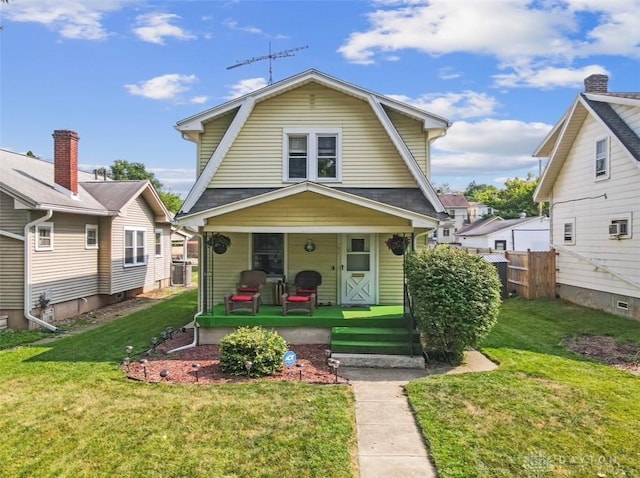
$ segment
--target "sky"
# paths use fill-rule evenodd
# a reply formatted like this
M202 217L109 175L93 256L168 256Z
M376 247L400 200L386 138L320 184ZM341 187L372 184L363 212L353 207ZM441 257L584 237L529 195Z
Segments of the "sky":
M640 0L372 0L273 1L211 0L154 1L148 0L12 0L0 6L0 148L21 153L29 151L44 159L53 160L53 130L70 129L79 133L79 167L88 171L113 164L117 159L143 163L167 189L185 198L195 180L196 144L183 139L175 129L176 122L267 85L271 74L274 83L312 68L374 92L401 100L447 119L452 123L446 135L432 144L432 183L462 191L472 182L502 186L507 178L537 176L544 163L531 155L583 89L583 79L593 73L608 74L610 92L640 91ZM269 62L269 54L282 54Z

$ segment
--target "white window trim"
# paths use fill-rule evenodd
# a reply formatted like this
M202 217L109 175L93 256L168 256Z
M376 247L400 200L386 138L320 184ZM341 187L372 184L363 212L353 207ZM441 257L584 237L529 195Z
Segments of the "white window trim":
M130 267L134 267L145 266L147 263L147 231L145 228L137 227L125 227L123 233L123 266L126 268ZM126 263L126 232L144 232L144 255L143 253L144 261L142 262L136 262L136 256L135 251L137 248L137 234L133 234L134 240L134 254L133 256L134 262L130 264Z
M155 229L154 234L154 249L155 257L158 258L162 257L164 252L163 241L163 230L161 229ZM157 236L160 235L160 243L159 241L160 248L160 252L158 255L156 245L157 247Z
M54 250L54 224L51 222L44 222L37 225L35 231L35 251L50 251ZM50 246L40 246L40 235L39 233L41 229L50 229Z
M609 236L610 239L631 239L633 230L632 217L632 212L627 212L625 213L620 213L613 215L609 216L609 219L607 227L607 234L608 232L608 226L612 224L615 221L627 221L627 234L616 236Z
M567 218L562 221L562 243L565 245L575 245L576 239L576 222L575 218ZM565 225L570 224L572 228L572 233L571 240L567 241L565 238Z
M85 224L85 249L98 249L99 247L98 226L98 225L91 224L87 224L86 226ZM88 241L88 234L90 230L94 230L95 231L96 243L94 244L89 244Z
M600 181L609 179L610 175L610 158L611 154L610 147L610 142L608 137L597 138L594 145L595 149L594 154L593 167L594 181ZM605 161L605 174L598 176L596 171L597 157L597 144L602 141L606 142L605 143L605 150L606 154Z
M342 128L283 128L283 182L290 183L302 182L307 180L316 182L331 183L342 182ZM336 178L319 178L317 175L318 164L317 151L317 136L336 136ZM290 135L307 137L307 178L289 178L289 144L288 140Z

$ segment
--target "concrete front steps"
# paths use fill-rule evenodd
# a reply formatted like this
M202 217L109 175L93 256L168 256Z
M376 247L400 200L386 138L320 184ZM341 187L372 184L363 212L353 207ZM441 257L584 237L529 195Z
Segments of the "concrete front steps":
M414 331L408 331L403 327L333 327L331 337L331 343L332 357L336 358L341 361L341 365L357 367L410 368L424 368L425 364L420 343L419 335Z

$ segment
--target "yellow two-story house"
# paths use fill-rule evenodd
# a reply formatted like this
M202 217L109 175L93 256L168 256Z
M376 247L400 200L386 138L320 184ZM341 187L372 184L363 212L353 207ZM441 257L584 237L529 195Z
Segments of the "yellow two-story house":
M277 302L281 284L290 281L300 270L316 270L323 276L317 299L319 305L350 306L404 303L403 256L394 254L385 243L394 233L406 237L413 248L426 246L428 235L449 217L430 182L430 146L434 140L444 135L450 124L446 119L314 70L309 70L180 121L175 125L182 137L197 144L197 180L177 217L181 225L197 226L201 240L200 271L200 309L203 316L210 315L214 309L235 286L242 270L258 269L267 272L267 281L261 299L264 304ZM223 255L213 251L211 235L220 232L231 240L231 245Z

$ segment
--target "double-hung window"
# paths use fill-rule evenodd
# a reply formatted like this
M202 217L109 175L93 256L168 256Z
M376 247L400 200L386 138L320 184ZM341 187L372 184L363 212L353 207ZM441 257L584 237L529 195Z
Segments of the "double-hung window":
M595 161L595 180L605 179L609 177L609 158L608 143L607 139L601 139L596 142Z
M98 249L98 226L94 225L87 224L85 227L85 249Z
M129 266L142 265L146 264L146 257L145 238L146 234L144 229L136 228L125 228L124 233L124 265Z
M341 131L337 129L309 129L289 128L284 130L284 141L283 148L285 152L284 157L283 178L286 182L303 180L332 182L341 181Z
M54 233L54 228L53 223L44 222L36 226L35 249L37 251L49 251L54 249L54 243L53 239Z
M155 232L155 256L160 258L163 254L162 249L162 241L163 233L162 229L156 229Z

